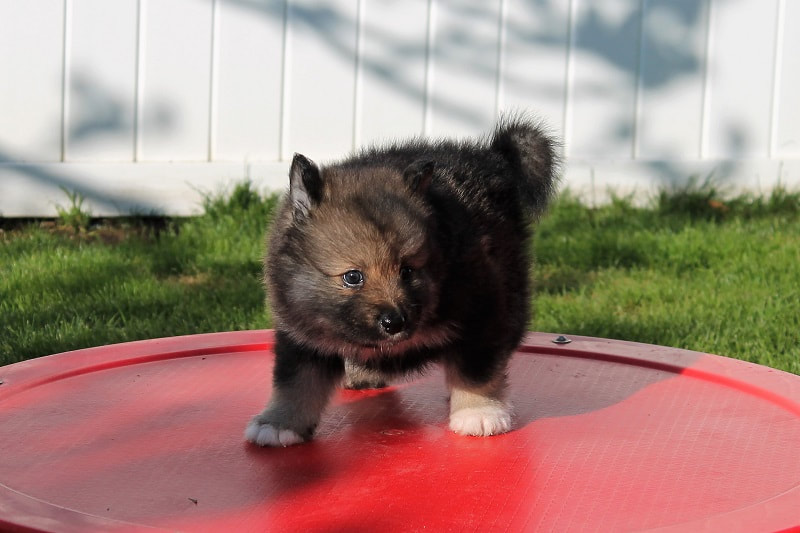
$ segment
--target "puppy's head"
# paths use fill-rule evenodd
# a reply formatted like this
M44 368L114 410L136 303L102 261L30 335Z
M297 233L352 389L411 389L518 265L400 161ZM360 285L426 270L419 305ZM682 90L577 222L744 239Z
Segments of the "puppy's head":
M401 173L385 167L321 169L302 155L295 155L291 169L287 219L278 248L270 251L268 279L274 310L282 328L290 332L300 342L348 356L365 356L397 353L415 345L423 345L430 334L426 332L438 301L440 261L433 239L433 220L425 197L433 172L433 163L418 162Z

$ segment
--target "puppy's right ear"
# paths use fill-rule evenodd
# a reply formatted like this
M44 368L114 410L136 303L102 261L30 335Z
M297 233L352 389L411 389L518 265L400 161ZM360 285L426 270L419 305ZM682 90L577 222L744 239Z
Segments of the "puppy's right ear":
M321 200L323 185L320 170L315 163L301 154L295 152L292 162L290 172L290 198L296 213L307 216L311 208L317 206Z
M421 195L425 195L430 187L433 176L435 163L430 160L419 160L414 162L405 169L403 176L404 181L411 192Z

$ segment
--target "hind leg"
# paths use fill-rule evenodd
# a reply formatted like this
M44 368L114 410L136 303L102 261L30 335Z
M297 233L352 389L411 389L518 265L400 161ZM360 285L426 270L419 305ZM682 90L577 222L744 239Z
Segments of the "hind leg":
M383 374L377 371L352 360L345 359L345 381L344 386L348 389L358 390L367 389L374 389L386 387L387 382Z
M506 400L507 381L506 374L506 364L496 365L493 369L477 379L469 376L457 362L445 365L447 382L450 392L450 429L458 434L470 436L488 436L506 433L512 429L512 407Z

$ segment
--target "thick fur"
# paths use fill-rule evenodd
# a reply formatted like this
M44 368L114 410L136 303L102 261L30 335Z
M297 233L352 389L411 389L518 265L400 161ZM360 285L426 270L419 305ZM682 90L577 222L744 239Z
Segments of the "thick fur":
M265 410L251 421L245 438L260 445L287 445L310 439L332 392L346 379L346 385L355 388L382 386L386 377L416 371L436 362L444 364L451 395L450 427L459 434L490 435L511 430L511 409L505 400L507 362L524 334L529 314L529 244L531 223L541 215L554 192L558 164L554 142L536 123L521 117L503 118L489 138L467 142L414 140L390 146L369 148L342 161L321 168L302 155L295 155L290 172L290 191L281 208L269 239L265 276L277 333L273 396Z

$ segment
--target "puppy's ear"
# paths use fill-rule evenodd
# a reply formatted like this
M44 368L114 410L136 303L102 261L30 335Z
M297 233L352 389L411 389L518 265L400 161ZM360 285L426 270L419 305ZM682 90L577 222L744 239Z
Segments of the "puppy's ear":
M425 195L429 189L433 175L434 167L434 162L430 160L418 160L407 167L404 172L403 177L407 187L416 194Z
M314 162L299 153L295 153L292 162L290 172L290 196L295 212L303 216L307 216L311 208L315 207L321 201L323 185L320 170Z

